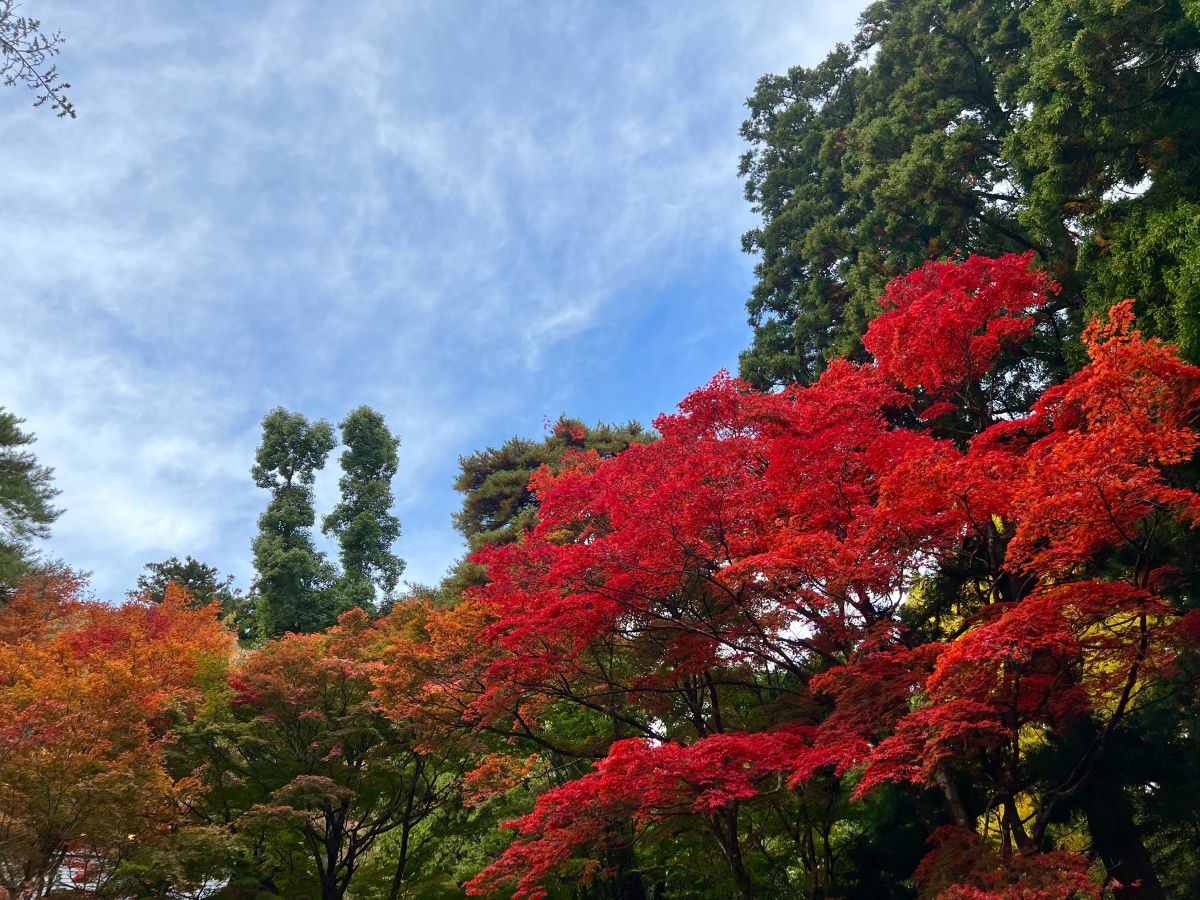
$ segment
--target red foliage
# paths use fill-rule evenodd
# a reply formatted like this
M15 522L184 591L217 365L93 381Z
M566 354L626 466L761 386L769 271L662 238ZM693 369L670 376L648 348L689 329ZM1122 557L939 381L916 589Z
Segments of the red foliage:
M834 698L835 706L816 732L811 746L797 754L792 766L792 783L808 780L820 769L831 766L839 777L863 764L877 744L895 730L897 724L905 719L943 648L941 644L927 644L914 648L878 649L868 648L850 665L836 667L810 680L811 689Z
M617 742L589 774L543 794L530 814L504 824L520 835L503 856L467 885L469 895L484 895L503 888L507 882L516 881L514 897L541 900L548 895L539 885L550 875L559 872L575 851L590 845L603 844L611 829L631 820L639 830L669 817L702 816L757 794L762 779L786 771L796 750L803 745L803 730L793 729L762 733L715 735L690 745L656 744L637 738ZM585 869L585 878L594 876L600 864L594 860Z
M1020 529L1009 550L1009 566L1046 575L1066 573L1106 549L1120 544L1137 545L1139 524L1160 510L1195 523L1200 515L1200 498L1194 492L1170 485L1164 471L1191 458L1197 445L1196 402L1200 371L1180 361L1174 351L1156 339L1144 340L1132 327L1132 302L1126 301L1113 307L1107 327L1094 322L1084 334L1092 362L1077 374L1045 393L1035 406L1026 427L1047 429L1025 454L1028 475L1019 481L1012 500L1022 509Z
M871 322L863 344L875 358L881 373L909 389L918 389L933 395L944 395L985 376L1002 349L1014 346L1027 337L1034 323L1032 315L1060 288L1044 274L1032 268L1034 252L1010 254L994 259L970 255L965 261L933 262L889 283L881 302L885 312ZM932 408L926 413L930 418L944 410Z
M1089 876L1090 861L1084 855L1060 851L1027 855L1003 855L996 852L973 833L962 828L944 827L934 832L929 841L936 847L922 862L915 875L923 897L951 900L1097 900L1102 896L1101 886Z
M443 712L552 746L538 725L541 717L566 704L607 718L615 733L644 735L617 743L591 774L546 793L532 813L512 824L521 835L502 859L471 885L479 893L517 878L519 896L540 896L537 885L583 847L603 844L613 824L706 816L756 796L772 774L800 787L815 776L857 777L857 799L884 782L919 784L943 792L952 817L970 825L951 777L967 774L995 797L1005 848L1017 843L1028 855L992 858L990 846L958 843L983 860L947 897L1063 897L1088 891L1078 857L1039 853L1057 806L1090 772L1106 740L1200 630L1173 608L1169 575L1155 562L1155 529L1171 519L1192 526L1200 517L1200 495L1179 486L1173 472L1196 450L1195 412L1200 371L1179 361L1173 350L1132 330L1129 304L1114 306L1109 325L1088 328L1089 365L1042 396L1026 415L992 425L969 441L951 442L911 414L931 397L962 399L1005 350L1028 335L1036 312L1057 289L1025 255L932 264L892 284L865 341L878 365L833 363L816 384L763 395L723 373L656 422L661 439L606 460L582 455L558 472L538 472L539 522L520 542L476 553L492 581L455 614L429 613L419 639L401 638L392 649L406 666L383 687L398 699L426 693ZM1023 766L1033 736L1061 736L1086 716L1095 721L1096 741L1083 748L1072 784L1040 793ZM731 733L723 692L757 688L781 672L799 686L796 701L761 731ZM922 636L901 623L903 609L918 619L938 571L953 572L956 585L927 616ZM1033 814L1017 815L1017 796Z

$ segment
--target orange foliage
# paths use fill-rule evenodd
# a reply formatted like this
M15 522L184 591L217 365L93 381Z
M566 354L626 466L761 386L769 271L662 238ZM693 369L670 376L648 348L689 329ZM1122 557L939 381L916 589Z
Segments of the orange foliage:
M117 607L84 598L82 582L72 577L31 580L0 613L0 883L19 896L26 890L44 890L74 858L88 860L80 869L90 883L101 878L135 841L172 819L172 784L163 767L162 749L170 734L166 715L171 708L189 710L200 696L195 683L204 657L228 657L234 641L218 624L211 610L189 608L187 593L175 587L160 604L136 601Z

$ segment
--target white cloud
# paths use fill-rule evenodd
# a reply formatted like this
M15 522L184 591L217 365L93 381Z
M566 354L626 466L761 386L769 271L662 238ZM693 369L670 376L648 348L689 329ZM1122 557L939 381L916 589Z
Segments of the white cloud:
M562 2L497 8L437 3L296 3L183 5L107 0L82 5L39 0L37 15L69 38L60 66L74 84L79 120L56 121L15 91L0 92L0 126L6 130L5 283L0 299L6 338L0 346L0 402L29 419L43 460L56 466L67 513L56 527L53 550L95 573L99 593L115 597L130 586L142 562L174 553L200 555L248 580L248 544L263 500L248 478L260 415L277 403L336 421L360 402L378 406L402 436L402 470L395 486L410 579L432 582L458 552L448 517L456 502L449 485L458 456L566 410L617 409L616 417L649 416L663 400L655 386L606 398L598 370L668 352L696 361L683 377L698 384L735 353L745 336L731 333L717 358L705 357L722 337L704 312L728 307L738 322L743 296L678 298L701 264L743 281L749 262L738 253L738 236L750 221L735 173L741 103L761 73L816 58L849 33L856 11L819 4L733 3L639 9ZM669 348L645 346L640 322L671 316L678 322ZM317 491L324 509L336 490L336 454Z

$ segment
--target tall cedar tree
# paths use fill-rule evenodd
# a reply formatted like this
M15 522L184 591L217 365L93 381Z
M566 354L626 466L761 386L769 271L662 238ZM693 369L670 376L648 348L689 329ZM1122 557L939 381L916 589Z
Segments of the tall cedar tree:
M839 46L817 66L762 77L750 99L742 134L751 146L740 162L747 197L763 223L743 236L744 250L758 255L757 281L747 308L756 335L741 359L742 375L759 387L814 380L833 356L864 359L860 342L886 281L928 261L962 251L988 255L1034 250L1041 266L1061 281L1059 333L1028 345L1025 352L1046 358L1059 377L1080 360L1068 357L1081 320L1104 312L1114 296L1137 296L1146 328L1176 341L1191 358L1200 358L1200 313L1195 302L1200 208L1200 83L1200 15L1184 0L974 0L880 0L864 11L852 43Z
M0 406L0 600L10 593L23 575L36 563L37 556L32 543L48 536L50 526L62 512L53 506L53 501L59 492L52 486L53 469L38 464L36 457L28 448L35 440L34 436L20 429L23 421Z
M270 492L271 499L259 522L259 533L252 543L253 561L257 575L250 594L257 635L264 639L290 632L317 632L335 623L338 611L330 590L335 574L333 568L314 546L311 530L314 524L313 487L316 472L322 468L335 443L332 427L324 420L310 423L303 415L278 408L265 415L262 425L263 436L251 474L258 486Z
M392 598L405 564L391 549L400 535L400 522L391 512L393 500L391 482L397 471L399 439L390 433L381 414L363 405L350 413L340 425L344 450L339 460L344 475L339 479L342 500L323 521L323 532L335 535L339 543L342 572L335 585L338 606L345 608L356 606L370 610L381 600L386 602Z

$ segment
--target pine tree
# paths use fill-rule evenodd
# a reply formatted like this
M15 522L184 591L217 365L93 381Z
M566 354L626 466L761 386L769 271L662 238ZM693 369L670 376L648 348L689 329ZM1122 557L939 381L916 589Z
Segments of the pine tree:
M24 421L0 406L0 598L38 561L32 545L34 540L47 538L50 526L62 511L53 507L52 501L59 492L52 485L53 469L38 464L35 455L27 449L36 438L19 427Z
M162 603L170 585L175 584L185 589L193 607L205 607L215 602L220 604L222 621L237 630L239 637L247 638L252 636L250 629L253 625L247 606L247 600L239 588L234 587L234 575L222 575L217 567L204 563L188 555L184 560L174 557L144 566L145 573L138 577L136 594L158 603Z
M615 455L634 443L648 443L654 435L635 420L619 426L600 422L589 428L582 421L561 416L548 436L540 441L514 436L498 448L491 447L460 458L460 473L452 486L463 495L462 508L452 516L455 526L466 539L472 552L489 545L510 543L536 524L537 500L530 484L533 475L544 465L555 469L568 454L594 452L604 459ZM455 600L465 589L485 582L482 568L464 558L455 565L439 589L444 599Z

